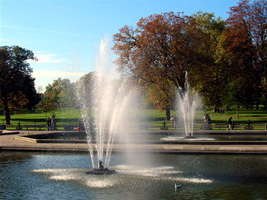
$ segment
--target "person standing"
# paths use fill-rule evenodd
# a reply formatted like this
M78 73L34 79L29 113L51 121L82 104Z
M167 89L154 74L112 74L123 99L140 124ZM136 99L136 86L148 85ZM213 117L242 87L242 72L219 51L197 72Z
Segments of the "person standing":
M50 120L51 118L51 130L56 130L56 124L55 115L53 115L55 114L51 115Z
M48 117L46 120L47 127L47 131L50 131L51 129L51 118Z
M173 128L177 127L176 126L176 117L174 116L172 116L170 120Z
M232 118L231 116L228 120L228 129L226 130L233 130L233 123Z
M211 128L211 121L210 117L208 113L206 113L205 115L204 113L203 120L203 130L210 130Z

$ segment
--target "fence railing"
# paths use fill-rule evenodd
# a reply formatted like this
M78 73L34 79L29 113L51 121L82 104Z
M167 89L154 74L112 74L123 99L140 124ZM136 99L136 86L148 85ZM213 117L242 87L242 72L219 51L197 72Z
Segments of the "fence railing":
M177 123L174 125L170 122L168 121L166 122L162 121L164 122L153 123L147 122L137 123L133 125L131 125L130 129L147 130L183 130L184 128L184 124L182 123ZM47 126L45 122L41 122L23 121L23 123L18 122L20 123L9 125L1 125L0 123L0 130L6 130L4 129L11 130L47 130ZM267 130L267 123L266 123L260 122L262 123L253 123L249 124L245 123L235 123L234 128L234 130ZM67 130L65 131L73 130L77 130L78 126L78 120L66 121L62 121L58 120L56 123L56 130ZM210 124L210 130L224 130L228 129L228 127L227 123L216 122ZM197 122L198 123L194 123L193 128L196 130L203 130L205 126L204 125L203 123Z

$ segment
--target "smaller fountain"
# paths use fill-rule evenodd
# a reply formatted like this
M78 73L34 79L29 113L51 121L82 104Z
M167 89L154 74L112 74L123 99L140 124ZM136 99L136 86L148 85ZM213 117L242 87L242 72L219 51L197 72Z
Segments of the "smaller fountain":
M103 162L100 160L99 161L99 168L95 168L87 172L86 173L86 174L101 175L108 175L117 173L117 171L115 170L111 170L107 168L104 168Z
M197 93L195 94L191 93L190 91L189 82L188 84L187 72L185 76L186 82L185 84L186 86L185 90L180 89L176 92L177 96L177 102L178 108L176 109L179 115L181 120L184 125L185 135L184 139L192 139L196 138L193 135L193 130L194 120L196 108L198 104L199 100L199 97Z
M186 139L194 139L196 138L192 135L190 134L184 137Z
M185 78L186 80L185 85L185 89L178 88L176 91L176 108L175 106L176 113L184 127L184 137L176 137L170 136L165 138L161 138L161 140L166 141L172 141L170 142L186 139L195 139L194 134L193 136L194 121L196 109L199 104L199 100L200 100L198 93L193 93L190 89L186 72ZM204 138L198 138L198 140L202 140Z

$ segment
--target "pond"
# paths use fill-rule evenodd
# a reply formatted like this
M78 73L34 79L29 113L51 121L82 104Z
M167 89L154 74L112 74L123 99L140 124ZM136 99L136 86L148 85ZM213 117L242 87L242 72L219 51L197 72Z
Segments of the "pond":
M155 200L164 199L168 200L175 199L267 199L267 155L203 155L181 154L140 154L132 155L128 158L122 154L113 154L111 159L110 168L117 170L117 174L102 176L84 174L90 169L90 160L88 154L48 153L20 152L0 152L0 199L100 199L123 200L127 199L132 200L138 199ZM175 183L183 185L177 189L174 188Z

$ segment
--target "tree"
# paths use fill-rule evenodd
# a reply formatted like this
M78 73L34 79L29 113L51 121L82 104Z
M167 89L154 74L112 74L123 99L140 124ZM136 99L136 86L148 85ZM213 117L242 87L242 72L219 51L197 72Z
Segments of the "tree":
M170 110L173 106L173 102L175 101L175 90L174 86L170 81L166 80L161 80L158 84L154 84L149 87L147 91L147 95L148 99L152 102L154 108L158 109L159 110L165 110L166 114L166 119L170 120Z
M46 87L46 91L44 92L43 97L41 101L38 106L38 109L41 109L45 111L49 111L54 110L57 108L71 108L75 107L76 103L76 95L74 89L74 84L69 81L71 80L67 79L63 79L59 78L56 80L54 80L52 84L50 84Z
M35 79L30 76L26 76L24 80L23 87L22 86L21 90L25 96L27 98L28 102L25 106L26 109L30 110L35 109L35 107L39 102L41 99L41 94L37 92L35 86L35 82L34 84Z
M26 88L30 90L32 94L36 93L33 82L34 80L31 76L32 68L31 70L29 63L26 61L30 59L35 59L32 51L16 46L8 47L10 46L2 46L0 49L0 101L3 108L6 120L6 124L10 124L10 110L13 108L20 107L26 105L30 101L27 99ZM31 86L28 85L29 81L31 81Z
M121 32L114 35L114 40L115 44L113 48L115 53L119 55L117 62L120 66L119 69L123 75L129 75L135 78L136 80L144 89L153 88L164 89L160 91L165 95L165 100L169 94L170 88L166 89L166 85L171 87L175 86L185 90L186 72L190 73L193 68L198 65L199 60L203 57L198 43L205 37L205 33L199 29L196 28L195 21L191 17L180 14L171 13L158 14L152 15L146 18L141 18L137 24L136 29L126 26L119 31ZM157 101L159 99L153 98Z
M252 87L245 83L253 82L255 86L255 89L259 91L265 98L265 104L267 105L267 58L267 2L264 0L256 0L252 2L248 0L242 0L235 6L231 7L227 21L227 25L225 30L223 34L225 38L223 44L226 54L228 58L228 63L232 68L232 73L236 74L240 74L239 80L240 82L242 77L242 85L247 85L248 87Z
M82 101L86 100L87 102L88 107L91 108L93 105L93 93L95 89L94 84L95 73L93 72L89 72L91 73L86 74L77 81L76 84L75 88L79 102L82 103L81 101Z
M230 67L222 62L218 62L218 55L216 55L220 53L220 38L223 31L225 27L225 22L221 18L217 18L211 13L205 13L199 12L191 16L196 24L194 26L202 32L202 37L199 38L198 47L199 55L201 55L197 58L198 63L190 73L190 82L193 87L200 93L204 102L208 106L213 106L216 108L222 107L224 99L227 97L227 91L225 86L228 84L229 78L228 72Z
M56 105L54 104L50 98L46 97L42 97L39 103L37 104L36 109L43 111L43 112L47 112L52 111L56 109Z

